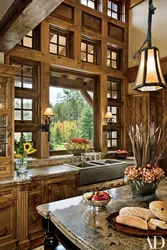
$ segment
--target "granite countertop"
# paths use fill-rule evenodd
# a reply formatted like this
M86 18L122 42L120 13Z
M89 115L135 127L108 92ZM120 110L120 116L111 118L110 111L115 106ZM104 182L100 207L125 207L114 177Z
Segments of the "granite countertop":
M25 174L19 175L18 176L16 172L14 173L14 177L8 178L4 178L1 180L0 181L0 186L18 184L25 183L29 183L30 181L34 179L45 178L57 176L62 176L71 173L78 173L79 171L79 169L71 166L63 165L59 165L55 166L52 166L40 168L28 169L28 172Z
M105 209L100 211L96 210L91 210L85 205L83 201L82 196L46 204L38 206L37 209L39 214L46 218L50 218L50 219L60 231L82 250L139 250L143 249L150 250L146 237L135 237L129 236L117 231L115 231L107 225L106 220L110 213L118 211L123 207L128 206L133 206L148 207L148 203L143 203L132 200L131 192L129 185L122 187L116 188L109 190L109 191L113 198L112 200ZM167 180L163 180L160 184L157 190L157 200L165 200L167 193ZM161 240L159 244L163 242Z

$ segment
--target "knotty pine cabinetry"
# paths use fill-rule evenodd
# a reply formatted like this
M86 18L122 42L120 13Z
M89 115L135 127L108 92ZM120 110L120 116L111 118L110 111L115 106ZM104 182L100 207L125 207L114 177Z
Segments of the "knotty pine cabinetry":
M1 160L0 169L0 178L5 177L9 177L13 176L14 170L14 81L15 67L10 66L8 65L0 64L0 162Z
M17 237L17 191L16 187L11 187L7 188L0 188L0 250L12 250L16 249Z

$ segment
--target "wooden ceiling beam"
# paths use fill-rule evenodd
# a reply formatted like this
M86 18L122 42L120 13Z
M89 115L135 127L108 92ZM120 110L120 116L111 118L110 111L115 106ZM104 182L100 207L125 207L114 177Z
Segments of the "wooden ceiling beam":
M93 100L89 93L85 90L80 90L80 92L85 99L87 101L91 108L93 108Z
M0 51L6 53L14 47L17 43L21 41L24 36L33 29L44 19L59 5L64 1L62 0L48 0L50 1L42 0L15 0L6 13L2 19L0 25Z

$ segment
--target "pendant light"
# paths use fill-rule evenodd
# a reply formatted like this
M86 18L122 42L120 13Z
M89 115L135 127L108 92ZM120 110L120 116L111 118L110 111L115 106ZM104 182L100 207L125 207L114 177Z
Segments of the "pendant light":
M154 47L152 47L151 33L152 21L152 17L156 9L153 5L151 0L149 0L148 24L147 36L143 44L139 50L136 54L141 53L140 62L137 75L135 82L135 85L133 89L139 91L156 91L167 87L163 76L160 64L159 52L158 48ZM142 49L146 43L147 43L147 47L143 49Z

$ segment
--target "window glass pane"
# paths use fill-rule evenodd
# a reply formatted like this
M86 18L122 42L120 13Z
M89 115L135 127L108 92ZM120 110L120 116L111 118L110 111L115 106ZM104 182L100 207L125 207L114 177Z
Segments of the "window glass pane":
M95 3L90 0L88 0L88 7L95 9Z
M66 37L60 36L59 37L59 44L65 46L66 46Z
M112 134L112 138L115 138L113 139L117 138L117 131L113 131Z
M1 114L0 119L0 128L4 128L7 127L8 119L7 121L7 116L2 116Z
M7 145L5 144L1 144L0 147L0 156L7 156Z
M21 87L21 77L16 76L15 79L15 87Z
M17 110L14 111L15 120L21 120L21 111Z
M87 5L87 0L81 0L81 3L85 5Z
M32 79L30 78L23 78L23 88L27 88L32 89L33 85L32 83Z
M117 99L117 92L116 91L112 91L112 97L113 99Z
M86 61L86 53L82 52L81 53L81 59L82 61Z
M117 19L118 19L118 14L114 12L112 12L112 18Z
M111 1L108 1L108 8L111 9Z
M51 44L50 45L50 52L56 54L57 54L57 45Z
M30 99L23 99L23 109L32 109L32 100Z
M32 142L32 132L23 132L23 135L26 141L28 141Z
M118 116L114 115L113 116L114 123L117 123L117 117Z
M117 83L116 82L112 82L112 90L117 90Z
M117 147L117 140L112 140L112 147Z
M94 56L89 54L88 55L88 62L94 63L93 62L93 60Z
M112 112L111 110L112 114L117 114L117 107L113 107L111 108Z
M109 90L107 93L107 98L111 98L111 92Z
M107 59L107 67L110 67L110 59Z
M33 67L31 66L25 65L27 66L23 66L23 71L22 69L23 73L23 76L26 77L32 78Z
M7 142L7 131L5 130L0 130L0 142Z
M107 142L107 146L110 147L111 147L111 140L108 140Z
M15 109L21 109L21 99L19 98L15 98L14 103L15 101Z
M66 56L66 48L61 46L59 46L59 55Z
M86 44L82 42L81 45L81 51L86 51Z
M115 60L117 59L117 55L116 52L112 52L112 59Z
M90 45L88 45L88 53L89 53L93 54L94 52L94 46Z
M32 38L28 37L24 37L23 40L23 46L25 46L31 48L32 48Z
M111 10L108 9L108 16L112 17L111 16Z
M116 61L112 61L112 68L117 68L117 62Z
M14 139L17 141L19 141L21 137L21 132L15 132L14 135Z
M6 97L0 96L0 109L5 109L6 107L7 102L6 101Z
M23 111L23 120L32 120L32 111Z
M112 11L113 9L116 13L118 10L117 5L113 3L112 4Z
M57 34L55 34L51 33L50 36L50 42L58 44L57 43Z
M27 35L27 36L31 36L32 38L32 31L30 31Z
M110 59L111 57L111 55L110 50L107 50L107 58Z

